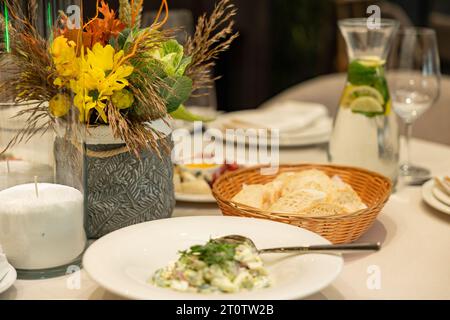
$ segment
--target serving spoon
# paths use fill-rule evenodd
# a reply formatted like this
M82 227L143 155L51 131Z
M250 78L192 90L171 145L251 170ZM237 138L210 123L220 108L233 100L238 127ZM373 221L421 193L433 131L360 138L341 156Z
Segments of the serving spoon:
M307 246L285 247L270 248L262 249L258 249L255 244L252 240L244 236L240 235L228 235L214 239L218 241L222 241L226 243L235 244L241 244L246 243L255 249L258 254L271 253L354 253L359 252L378 251L381 247L381 243L359 243L351 244L311 245Z

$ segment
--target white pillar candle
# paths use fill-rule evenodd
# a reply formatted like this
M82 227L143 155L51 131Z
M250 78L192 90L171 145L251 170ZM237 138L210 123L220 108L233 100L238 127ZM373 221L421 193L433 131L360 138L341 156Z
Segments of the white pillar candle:
M0 192L0 243L9 261L15 268L32 270L56 267L68 264L81 254L85 248L86 242L86 237L84 229L83 198L81 192L71 187L55 184L40 183L36 186L40 189L37 198L34 184L18 185Z

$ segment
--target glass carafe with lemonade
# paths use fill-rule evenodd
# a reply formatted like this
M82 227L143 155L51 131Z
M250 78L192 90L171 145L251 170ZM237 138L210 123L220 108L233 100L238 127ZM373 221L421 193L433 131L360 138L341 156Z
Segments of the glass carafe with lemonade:
M338 111L335 117L333 130L329 145L328 155L331 162L341 164L365 168L382 174L390 178L395 183L397 179L399 155L399 137L396 116L391 107L391 100L385 74L385 64L389 49L398 25L396 21L381 19L378 25L368 27L367 18L339 20L339 27L346 41L349 60L347 82L342 95Z

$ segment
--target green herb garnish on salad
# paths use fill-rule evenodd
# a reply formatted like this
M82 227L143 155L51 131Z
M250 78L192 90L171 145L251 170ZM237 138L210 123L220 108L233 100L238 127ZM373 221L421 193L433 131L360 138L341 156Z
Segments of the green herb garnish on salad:
M190 256L195 256L201 261L205 262L209 266L216 264L219 265L224 265L226 262L233 261L237 245L233 244L226 243L211 239L207 244L203 245L197 245L193 246L187 251L180 251L181 259L185 258L190 260Z
M241 291L267 287L270 285L268 274L264 267L261 259L253 247L246 243L238 244L231 244L218 240L212 239L204 245L197 245L193 246L188 250L179 252L180 256L177 261L164 268L157 270L150 281L152 283L160 287L169 288L179 291L205 293L219 292L228 293L233 293Z

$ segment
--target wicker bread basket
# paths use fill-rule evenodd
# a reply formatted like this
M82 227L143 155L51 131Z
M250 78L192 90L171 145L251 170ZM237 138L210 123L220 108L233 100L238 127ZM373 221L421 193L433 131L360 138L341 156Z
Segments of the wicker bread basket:
M351 185L361 198L368 208L351 214L342 214L324 217L317 217L282 214L276 214L232 202L231 200L241 189L243 184L265 184L275 179L276 175L260 175L261 166L241 169L221 176L213 186L213 193L223 214L227 216L236 216L268 219L290 224L310 230L323 236L333 243L349 243L359 238L372 224L390 196L392 186L390 179L376 173L360 168L330 165L302 164L300 165L281 165L278 173L289 171L299 171L311 169L318 169L330 176L338 175L343 181Z

